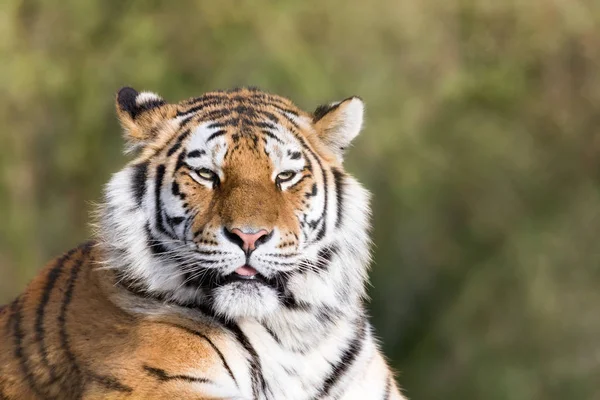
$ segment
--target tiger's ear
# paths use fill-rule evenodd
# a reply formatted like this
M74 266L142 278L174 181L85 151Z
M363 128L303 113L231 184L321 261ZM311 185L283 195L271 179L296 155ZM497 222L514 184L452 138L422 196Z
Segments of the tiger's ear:
M316 130L320 138L341 161L345 150L351 142L359 133L363 124L364 102L358 97L351 97L349 98L332 104L319 106L313 114L313 121Z
M134 89L130 87L123 87L118 92L116 98L116 106L117 114L124 131L125 138L134 146L138 146L148 142L155 136L155 127L163 121L169 118L171 113L171 107L159 96L151 92L138 92Z

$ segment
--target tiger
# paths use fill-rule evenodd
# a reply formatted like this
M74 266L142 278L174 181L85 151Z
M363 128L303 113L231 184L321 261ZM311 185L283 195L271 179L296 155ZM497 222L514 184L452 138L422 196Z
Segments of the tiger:
M15 300L0 309L0 400L12 399L405 399L377 341L365 307L367 274L371 259L369 192L343 168L344 153L363 126L364 102L357 96L318 107L313 113L302 111L290 99L249 87L209 92L177 103L168 103L155 93L124 87L116 95L116 111L131 161L108 181L95 216L93 239L50 262Z

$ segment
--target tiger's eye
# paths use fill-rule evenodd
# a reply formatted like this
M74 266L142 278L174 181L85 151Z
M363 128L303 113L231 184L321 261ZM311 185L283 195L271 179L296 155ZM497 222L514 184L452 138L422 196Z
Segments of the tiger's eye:
M213 172L207 169L204 169L197 171L198 176L204 179L209 180L213 180L216 178L216 174Z
M276 179L278 182L279 183L288 181L292 179L296 174L294 171L285 171L278 174Z
M200 178L208 179L209 180L213 178L214 176L214 174L210 171L200 171L199 173L198 171L198 176L200 176Z

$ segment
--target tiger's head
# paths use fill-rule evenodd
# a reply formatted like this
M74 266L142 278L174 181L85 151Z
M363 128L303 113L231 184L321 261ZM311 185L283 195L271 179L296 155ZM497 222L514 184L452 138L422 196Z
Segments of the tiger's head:
M100 219L101 242L107 250L107 265L118 270L123 280L152 294L183 304L204 306L217 315L229 318L252 317L261 319L283 310L307 310L313 307L334 307L355 302L363 296L369 257L368 222L368 193L342 169L343 151L361 130L364 105L357 96L318 108L314 113L303 112L286 98L247 88L212 92L175 104L169 104L155 94L123 87L116 96L116 109L130 148L138 155L124 169L114 175L107 186Z

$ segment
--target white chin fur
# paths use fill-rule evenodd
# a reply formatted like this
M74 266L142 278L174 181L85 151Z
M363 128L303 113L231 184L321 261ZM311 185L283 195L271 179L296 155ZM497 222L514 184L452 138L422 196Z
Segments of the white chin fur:
M213 307L217 314L221 315L228 319L249 318L254 318L260 320L276 312L279 306L277 295L273 290L261 284L246 283L240 282L234 282L225 285L214 290L213 295Z

